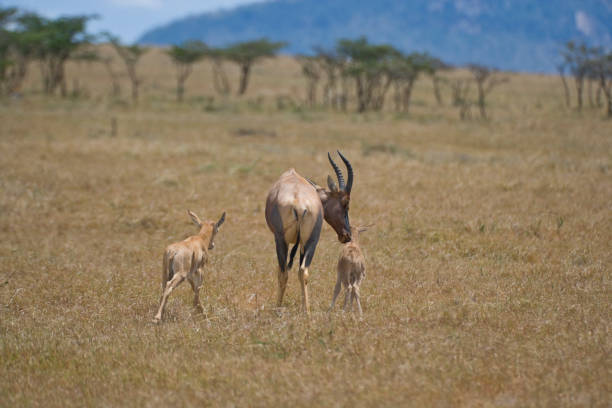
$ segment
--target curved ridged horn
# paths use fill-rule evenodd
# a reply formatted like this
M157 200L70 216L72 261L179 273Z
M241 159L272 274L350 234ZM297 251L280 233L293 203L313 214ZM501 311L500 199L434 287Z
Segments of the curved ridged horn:
M353 170L351 165L349 161L344 157L340 151L337 151L342 160L345 164L347 168L348 175L348 179L345 191L349 194L350 194L352 188L353 180Z
M345 186L345 184L343 176L341 171L337 165L335 163L331 157L330 153L328 151L328 158L330 162L330 163L334 170L338 179L339 184L339 188L340 190L344 190Z

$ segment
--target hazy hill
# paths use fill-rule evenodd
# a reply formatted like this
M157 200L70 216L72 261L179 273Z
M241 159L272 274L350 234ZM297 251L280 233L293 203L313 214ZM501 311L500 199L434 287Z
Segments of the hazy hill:
M224 45L234 42L262 37L289 42L286 53L309 53L315 45L332 46L339 37L352 38L365 35L373 42L386 42L406 51L427 51L454 64L476 62L495 66L503 69L537 71L553 71L558 58L559 47L568 40L577 40L612 47L612 0L560 0L556 1L502 0L493 2L481 0L418 0L408 1L386 0L279 0L245 6L227 11L190 16L146 32L140 39L140 43L159 44L179 43L189 39L200 39L212 45Z

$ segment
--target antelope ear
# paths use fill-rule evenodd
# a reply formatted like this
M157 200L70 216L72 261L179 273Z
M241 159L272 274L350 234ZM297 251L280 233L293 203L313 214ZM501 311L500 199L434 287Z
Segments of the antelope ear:
M188 213L194 223L201 229L202 223L198 216L190 210L187 210Z
M337 192L338 190L338 188L335 182L331 176L329 175L328 174L327 182L329 189L333 192Z
M222 216L221 217L215 225L215 229L218 230L223 223L224 223L225 219L226 212L223 212Z
M311 178L306 178L306 179L315 189L316 190L318 191L319 190L323 188L321 187L314 182Z
M357 229L360 233L363 232L367 231L369 228L375 225L376 224L372 223L364 226L361 226L357 227Z
M305 179L314 187L320 198L322 202L324 202L328 199L328 195L329 191L325 190L326 189L316 184L312 179L308 178Z

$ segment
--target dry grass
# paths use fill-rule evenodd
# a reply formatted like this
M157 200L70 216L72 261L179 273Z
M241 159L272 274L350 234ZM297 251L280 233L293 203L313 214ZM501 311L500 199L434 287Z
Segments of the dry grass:
M453 107L435 108L428 80L417 83L413 115L401 118L390 112L363 115L276 109L275 95L303 96L299 67L288 58L258 67L245 100L206 100L211 93L208 64L199 65L188 85L188 102L180 107L173 102L171 65L155 51L144 65L144 97L138 108L107 98L108 82L101 67L70 67L90 98L62 101L39 96L40 80L31 79L25 99L2 102L0 112L0 406L348 406L610 406L611 360L612 124L596 112L576 113L563 109L558 78L517 75L491 95L491 122L460 122ZM299 313L300 299L295 269L291 274L285 309L274 311L276 264L272 234L265 227L263 209L266 191L282 171L292 166L322 183L331 171L324 154L340 147L357 170L350 217L357 222L377 224L361 238L369 269L362 290L364 321L337 311L328 316L339 246L331 229L325 225L311 270L313 315L310 321ZM170 298L166 322L159 327L149 323L158 305L162 252L165 245L194 232L185 211L188 207L209 219L228 211L202 291L205 316L193 312L190 288L185 283ZM111 117L118 118L118 136L109 136ZM264 96L259 106L245 102Z

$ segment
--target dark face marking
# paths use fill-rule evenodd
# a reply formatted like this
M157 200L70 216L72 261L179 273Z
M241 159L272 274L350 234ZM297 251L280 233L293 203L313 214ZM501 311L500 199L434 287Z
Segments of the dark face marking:
M327 195L327 199L323 202L324 212L324 216L327 223L336 231L339 241L343 243L349 242L351 238L350 226L348 214L350 197L346 192L342 191L330 192Z

